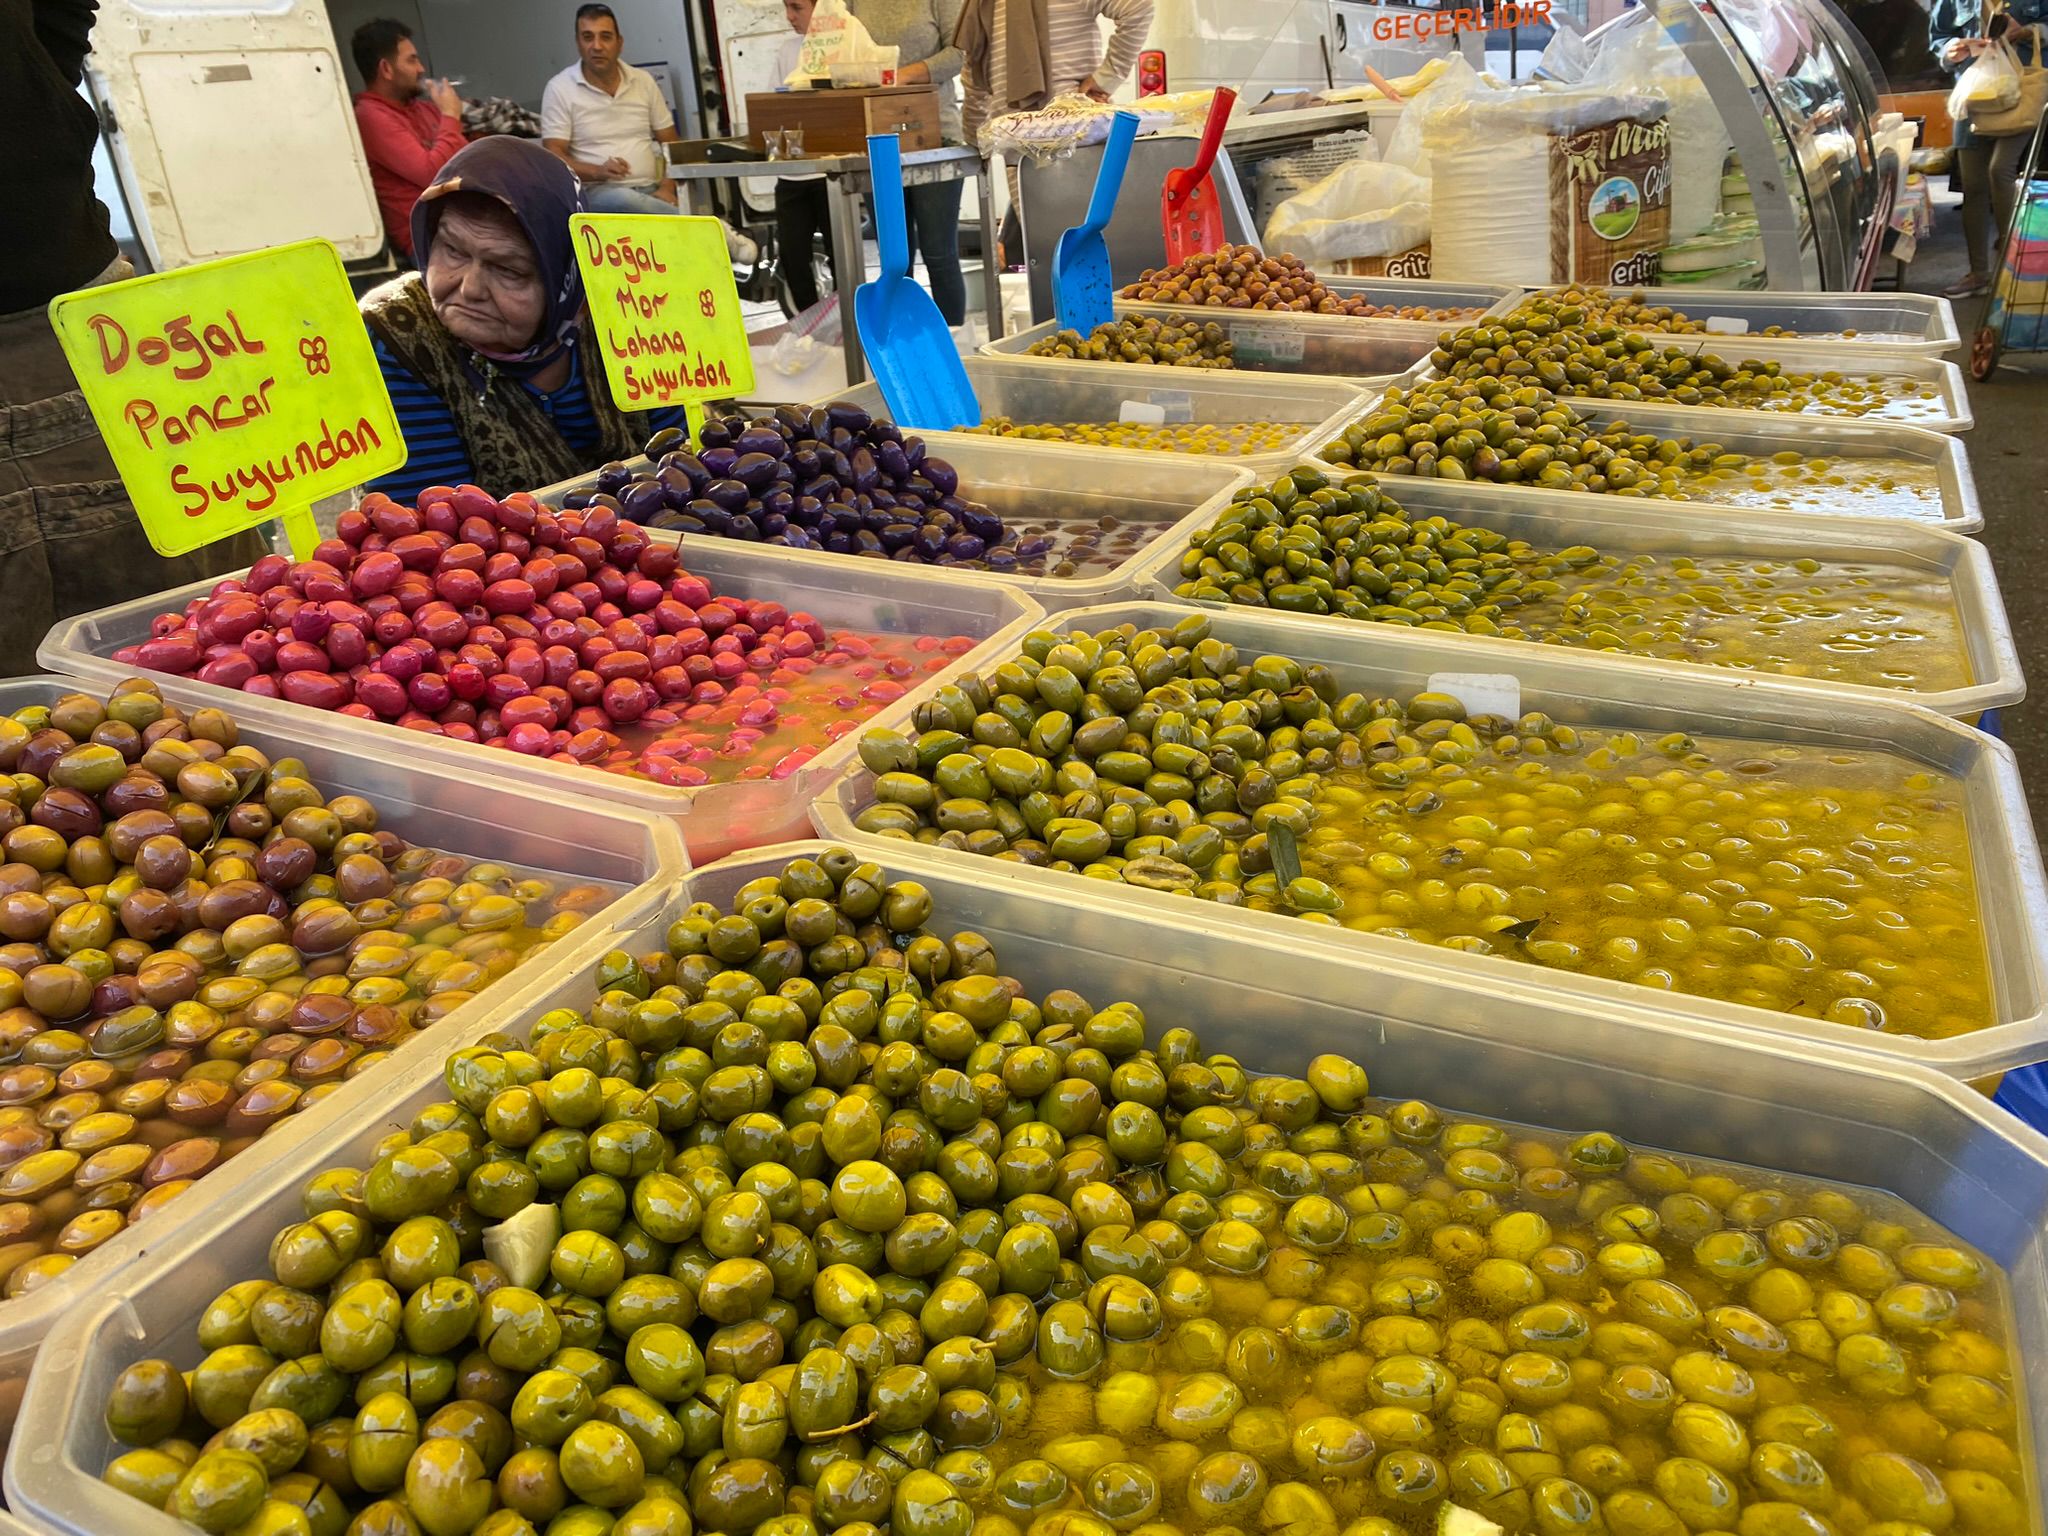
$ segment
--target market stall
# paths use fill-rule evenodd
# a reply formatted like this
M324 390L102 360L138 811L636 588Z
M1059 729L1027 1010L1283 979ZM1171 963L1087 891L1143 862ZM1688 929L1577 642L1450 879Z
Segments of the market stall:
M2019 1536L2042 1528L2037 1448L2048 1443L2048 1138L1992 1102L2000 1074L2048 1060L2048 884L2013 753L1981 725L2025 687L1981 527L1948 306L1826 295L1327 282L1304 264L1228 245L1097 294L1105 321L966 361L948 418L899 421L889 391L730 407L707 288L680 428L562 485L367 497L287 557L62 623L0 704L0 1371L22 1394L4 1469L8 1509L43 1532L240 1536L1146 1536L1253 1531L1279 1536ZM658 255L620 242L604 258L641 280Z

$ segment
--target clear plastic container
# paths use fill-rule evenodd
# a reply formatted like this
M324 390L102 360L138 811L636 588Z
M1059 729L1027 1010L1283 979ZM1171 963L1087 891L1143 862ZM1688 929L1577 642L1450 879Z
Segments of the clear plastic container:
M1534 964L1318 925L1283 915L1194 903L1212 932L1266 934L1303 952L1322 948L1393 962L1420 952L1447 977L1497 980L1526 994L1552 993L1595 1005L1688 1019L1717 1038L1739 1032L1804 1042L1833 1042L1887 1061L1918 1062L1968 1080L2048 1057L2048 884L2013 753L1988 735L1904 700L1798 687L1746 674L1522 645L1479 662L1466 637L1417 631L1380 636L1380 626L1236 609L1211 612L1212 633L1246 655L1277 654L1330 666L1344 690L1407 697L1444 674L1509 678L1520 694L1514 713L1537 710L1574 725L1879 750L1947 773L1961 781L1996 1023L1950 1039L1925 1040L1851 1029L1793 1015L1551 969ZM973 870L999 866L1077 901L1086 890L1109 902L1156 913L1188 910L1189 902L1118 884L935 847L929 854ZM814 824L823 836L856 841L879 857L904 843L855 831L854 816L872 802L872 776L858 761L813 807ZM1095 631L1126 623L1169 628L1192 611L1185 605L1136 603L1059 614L1058 628Z
M1975 422L1960 368L1936 356L1863 351L1841 344L1823 345L1746 337L1679 335L1659 338L1661 345L1719 357L1731 362L1778 362L1785 373L1841 372L1852 375L1880 375L1889 380L1907 381L1934 394L1930 399L1898 402L1895 414L1849 415L1810 411L1796 413L1710 405L1686 406L1665 401L1645 402L1661 409L1681 410L1691 417L1738 418L1734 425L1788 418L1815 424L1858 423L1912 427L1943 433L1967 432ZM1574 405L1591 400L1626 411L1634 403L1565 393ZM1417 379L1434 376L1434 369L1416 372Z
M1885 1190L1951 1229L2005 1269L2014 1316L2012 1354L2021 1375L2022 1456L2048 1439L2048 1140L1960 1084L1924 1070L1802 1041L1709 1037L1681 1019L1528 994L1513 985L1460 984L1410 956L1370 963L1250 934L1223 936L1205 911L1187 902L1150 914L1022 879L1016 866L987 862L962 869L898 845L880 856L893 876L920 880L934 895L934 929L971 928L993 941L1003 971L1035 994L1070 986L1100 1004L1124 998L1141 1006L1154 1032L1182 1025L1255 1071L1300 1071L1316 1052L1344 1051L1365 1063L1376 1094L1422 1098L1447 1110L1566 1130L1609 1130L1635 1145ZM378 1138L444 1095L438 1079L423 1072L320 1149L250 1185L238 1209L184 1232L67 1315L37 1366L5 1471L8 1502L44 1530L78 1536L175 1536L188 1529L98 1481L114 1450L102 1410L118 1371L139 1358L163 1355L186 1367L201 1358L193 1330L206 1305L229 1283L264 1276L271 1235L301 1215L300 1187L322 1167L361 1165ZM760 849L693 874L688 896L724 902L745 882L823 846L812 842ZM543 1005L585 1006L593 989L579 979L500 1026L523 1032ZM645 929L644 943L660 942L660 919Z
M1036 360L976 355L962 360L985 418L1002 416L1020 424L1139 421L1174 423L1239 423L1251 420L1295 425L1285 447L1250 455L1173 454L1169 457L1257 472L1287 464L1320 448L1334 430L1351 421L1387 384L1382 379L1365 386L1318 378L1266 378L1251 392L1228 371L1136 369L1109 363L1064 363L1055 370ZM879 385L870 380L831 396L879 415L888 414Z
M1959 436L1911 427L1757 412L1711 411L1701 408L1614 403L1582 398L1571 401L1574 409L1595 425L1617 422L1664 437L1721 445L1726 450L1763 458L1783 451L1848 458L1887 458L1924 467L1938 485L1938 507L1886 506L1874 509L1867 501L1814 501L1798 509L1798 515L1908 518L1963 534L1981 530L1984 519L1965 446ZM1461 494L1558 497L1625 501L1630 506L1658 504L1693 508L1716 516L1759 509L1717 504L1710 499L1682 502L1651 498L1593 497L1591 493L1476 482L1452 482ZM1416 477L1387 476L1403 486L1417 483ZM1369 400L1357 420L1371 413L1376 401Z
M321 712L194 681L180 681L186 692L256 723L324 721L324 729L382 755L398 753L519 785L538 795L581 795L678 823L693 859L703 863L738 849L795 835L809 825L805 806L852 756L852 740L833 743L786 779L737 781L686 789L409 730L392 724ZM804 554L722 539L690 539L685 567L725 595L777 601L792 611L811 611L827 625L900 635L972 635L979 643L947 671L992 664L1043 618L1041 606L994 579L895 562ZM111 660L113 653L147 635L152 618L212 589L212 579L61 622L38 649L41 664L107 688L138 670ZM900 715L900 701L872 717L877 726Z
M1214 322L1224 328L1234 345L1235 368L1226 370L1151 368L1141 364L1111 364L1165 374L1214 373L1226 376L1268 372L1339 377L1360 382L1402 373L1425 363L1445 327L1437 323L1400 321L1361 322L1339 316L1233 310L1190 309L1123 303L1117 306L1118 315L1151 316L1164 320ZM981 353L993 356L1026 356L1031 346L1056 334L1061 327L1056 319L984 344ZM1050 367L1073 367L1075 359L1039 358L1031 360Z
M1474 312L1462 319L1440 320L1369 316L1317 316L1363 326L1401 328L1399 334L1419 334L1419 328L1437 331L1506 314L1526 297L1526 291L1508 284L1458 283L1428 279L1406 279L1318 274L1323 283L1333 294L1362 299L1381 307L1419 306L1434 309L1467 309ZM1114 303L1118 311L1171 313L1179 317L1235 312L1224 306L1167 304L1119 297ZM1247 311L1251 313L1293 313L1276 311Z
M1962 341L1950 301L1939 296L1902 292L1782 292L1690 288L1652 288L1625 291L1628 298L1649 306L1670 306L1690 318L1708 324L1711 333L1727 338L1777 325L1801 334L1789 337L1757 337L1758 341L1842 349L1885 351L1936 357L1961 349ZM1556 286L1538 290L1538 294L1564 291Z
M59 1278L22 1298L0 1302L0 1437L8 1430L31 1359L57 1318L147 1249L227 1203L238 1184L303 1148L318 1147L338 1125L358 1117L411 1064L440 1061L454 1041L525 1005L524 1000L588 969L626 931L645 924L689 866L675 828L624 806L520 783L489 771L493 763L450 765L414 756L405 738L391 745L329 728L332 720L298 710L272 719L240 704L265 702L166 677L158 679L164 698L185 706L221 705L235 715L242 740L273 756L299 756L323 792L361 794L379 807L382 825L420 845L623 886L622 894L582 925L402 1047L393 1060L355 1080L311 1109L291 1116L181 1196L166 1212L111 1239ZM0 679L0 716L96 686L67 677Z
M1097 528L1105 518L1139 531L1133 548L1111 568L1083 572L1072 577L1015 575L913 566L815 551L788 551L705 536L687 540L691 552L735 547L794 560L812 567L818 585L860 590L858 580L838 580L832 572L886 566L934 573L948 583L989 584L1024 593L1048 609L1114 600L1137 592L1130 571L1157 538L1223 505L1253 474L1234 461L1023 441L949 432L921 432L932 452L958 470L963 495L992 509L1014 528L1045 527L1062 537ZM541 488L533 494L555 505L567 492L592 489L593 476ZM1375 397L1369 392L1357 392L1361 407ZM692 569L704 565L702 554L691 554ZM653 537L679 537L649 528Z
M1389 477L1379 482L1404 508L1420 516L1438 515L1556 550L1583 543L1604 553L1809 558L1824 561L1881 563L1920 581L1934 575L1946 585L1955 611L1959 644L1971 678L1967 686L1920 691L1748 672L1677 660L1645 663L1727 675L1758 676L1823 693L1909 701L1952 717L1971 719L1987 709L2017 702L2027 693L2020 658L1988 552L1976 541L1946 531L1877 518L1835 518L1818 525L1797 514L1721 509L1704 518L1695 504L1515 487L1484 487L1432 478ZM1200 528L1177 548L1160 544L1139 573L1144 596L1175 602L1181 556ZM1473 647L1472 666L1525 653L1537 642L1431 632L1433 639L1457 639ZM1367 625L1407 640L1425 633L1396 624ZM1625 659L1616 653L1573 650L1571 654ZM1326 623L1357 627L1355 621L1328 617Z

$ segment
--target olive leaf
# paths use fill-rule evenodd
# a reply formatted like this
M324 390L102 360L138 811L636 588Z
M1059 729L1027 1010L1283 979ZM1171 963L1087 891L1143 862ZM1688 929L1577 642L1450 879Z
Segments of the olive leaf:
M241 790L234 800L215 816L212 829L205 843L198 851L201 858L211 852L224 833L230 816L234 810L255 796L265 791L270 781L272 769L267 767L250 774L248 782Z
M1268 849L1272 867L1283 889L1302 876L1297 841L1291 829L1276 821L1267 830Z
M1542 919L1539 917L1516 921L1499 930L1500 935L1519 942L1526 940L1534 933Z

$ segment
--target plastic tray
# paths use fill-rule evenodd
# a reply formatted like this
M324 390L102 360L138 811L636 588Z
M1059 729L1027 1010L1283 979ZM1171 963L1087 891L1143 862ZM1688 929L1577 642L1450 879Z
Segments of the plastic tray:
M1487 669L1518 680L1521 710L1540 709L1567 723L1885 750L1961 779L1998 1022L1988 1028L1950 1040L1920 1040L1859 1031L1771 1011L1554 970L1533 964L1326 927L1285 915L1204 906L1204 924L1216 934L1267 934L1299 951L1322 949L1396 962L1421 951L1441 974L1578 999L1584 1006L1628 1009L1688 1020L1716 1039L1735 1032L1802 1042L1831 1041L1884 1060L1918 1062L1969 1080L2048 1057L2048 885L2013 753L1984 733L1902 700L1828 693L1706 667L1667 666L1520 645L1487 660ZM1236 609L1214 611L1211 632L1249 654L1272 653L1329 665L1345 689L1405 696L1424 689L1433 675L1476 671L1467 637L1415 631L1396 637L1369 633L1382 627ZM929 854L976 870L1007 865L1073 901L1089 890L1105 901L1155 913L1186 910L1185 902L1118 883L1032 869L963 852L933 848ZM852 818L871 801L872 776L858 763L814 805L814 823L823 836L857 840L880 857L904 843L855 831ZM1059 626L1096 631L1124 623L1168 628L1189 613L1187 605L1133 603L1061 614Z
M1109 363L1065 363L1055 370L1037 360L976 355L962 359L985 416L1006 416L1021 423L1068 422L1118 422L1127 405L1158 406L1167 422L1240 422L1250 419L1299 425L1285 447L1249 456L1170 454L1170 458L1257 472L1283 466L1317 450L1384 390L1386 379L1364 385L1315 377L1263 379L1251 393L1227 371L1138 369ZM879 415L888 414L878 383L870 380L831 396Z
M329 721L298 711L276 721L239 706L236 694L228 700L245 741L274 756L299 756L324 792L362 794L379 806L383 825L423 845L626 886L626 891L582 925L405 1046L393 1061L354 1080L313 1108L292 1116L186 1193L167 1212L107 1242L54 1281L22 1298L0 1303L0 1437L11 1428L22 1380L39 1345L60 1315L159 1240L234 1200L235 1189L299 1149L316 1145L339 1124L361 1113L410 1061L440 1061L452 1040L588 967L618 942L617 933L644 923L689 866L675 828L622 806L522 785L481 765L455 766L414 759L412 752L328 728ZM0 679L0 715L81 690L79 682L61 676ZM166 699L195 707L219 702L220 690L159 678Z
M1887 1190L1953 1230L2006 1269L2014 1317L2013 1357L2024 1380L2025 1437L2048 1444L2048 1141L1962 1085L1926 1071L1801 1042L1708 1039L1678 1020L1525 995L1513 986L1461 986L1423 966L1366 963L1248 936L1224 940L1187 905L1152 918L1078 892L1045 892L1000 863L961 870L902 849L882 856L893 875L921 880L934 895L934 927L978 930L994 943L1003 969L1034 993L1070 986L1099 1004L1126 998L1143 1008L1152 1031L1191 1026L1209 1049L1234 1053L1252 1070L1299 1071L1316 1051L1343 1051L1365 1062L1376 1094L1419 1097L1447 1109L1565 1130L1609 1129L1637 1145ZM185 1232L67 1316L35 1371L5 1475L9 1502L42 1528L75 1536L176 1536L187 1529L99 1482L98 1474L114 1449L100 1416L113 1380L125 1365L152 1354L196 1364L195 1322L226 1284L263 1275L271 1234L300 1215L301 1184L323 1166L360 1165L378 1138L444 1094L437 1079L420 1076L293 1168L273 1167L237 1211ZM743 882L822 846L815 843L761 849L694 874L688 895L726 901ZM587 982L563 984L550 1002L582 1006L592 995ZM524 1031L535 1011L501 1023Z
M1170 375L1185 372L1243 376L1254 372L1341 377L1361 382L1402 373L1424 365L1446 326L1431 322L1385 321L1366 323L1338 316L1217 309L1181 309L1165 306L1118 303L1116 313L1185 321L1195 319L1220 324L1235 344L1235 369L1223 370L1155 368L1146 370ZM983 356L1025 357L1030 346L1055 334L1061 328L1055 319L982 345ZM1038 358L1029 360L1046 367L1069 367L1082 360ZM1137 370L1146 365L1110 364Z
M1938 392L1939 408L1913 418L1833 415L1815 411L1799 413L1706 405L1686 406L1664 401L1644 402L1660 409L1679 410L1693 417L1737 418L1752 421L1788 418L1811 423L1863 423L1908 427L1944 433L1966 432L1975 422L1960 368L1935 356L1853 350L1840 344L1827 346L1746 337L1676 335L1658 338L1660 343L1715 355L1731 361L1778 361L1787 372L1839 371L1908 379ZM1570 401L1593 400L1625 410L1634 402L1608 400L1598 396L1581 396L1563 392ZM1415 370L1413 378L1434 377L1434 368Z
M1569 654L1607 658L1660 672L1667 666L1723 675L1765 677L1816 693L1909 701L1952 717L1973 718L1985 710L2017 702L2027 693L2021 662L1988 552L1976 541L1940 530L1876 518L1832 519L1820 528L1798 514L1723 509L1705 519L1688 503L1512 488L1478 499L1467 485L1433 478L1385 477L1379 484L1405 508L1422 515L1441 515L1555 549L1583 543L1607 553L1647 552L1881 562L1921 575L1937 572L1948 586L1973 683L1963 687L1924 692L1751 672L1680 660L1647 662L1619 653L1572 649ZM1178 548L1159 545L1141 571L1142 596L1187 603L1173 595L1185 542ZM1543 643L1430 631L1432 639L1456 639L1473 647L1471 665L1479 670L1487 657L1509 659ZM1374 625L1406 640L1426 633L1396 624ZM1355 627L1356 621L1330 617L1322 622Z
M189 680L181 685L190 695L235 711L250 721L283 721L302 731L310 718L324 722L322 729L378 755L401 754L520 786L536 796L583 795L666 820L678 820L692 858L701 863L729 852L794 835L808 827L807 804L853 755L853 739L832 744L785 780L738 781L686 789L408 730L397 725L326 713ZM990 666L1043 618L1040 605L988 578L895 562L804 554L722 539L690 540L685 567L727 595L771 599L794 611L810 611L827 624L896 634L973 635L980 643L950 668ZM138 671L111 660L113 652L146 636L152 618L209 591L217 578L64 621L50 631L38 653L43 665L107 686ZM905 707L900 701L872 717L877 725L896 718Z
M1156 524L1160 536L1220 507L1255 475L1234 461L1005 439L960 433L921 432L935 454L953 465L970 498L990 507L1009 522L1091 528L1103 517ZM784 551L730 540L701 537L688 540L693 553L720 547L761 550L812 566L819 584L861 589L859 583L832 574L884 565L934 572L946 582L991 585L1022 592L1049 610L1114 600L1138 591L1130 572L1152 543L1151 538L1113 569L1074 577L1006 575L912 566L814 551ZM542 500L556 502L569 491L592 489L594 477L584 476L535 491ZM1377 397L1368 389L1356 395L1362 406ZM653 537L678 537L649 528Z
M1763 343L1894 352L1936 357L1961 349L1962 341L1949 300L1938 296L1903 292L1779 292L1744 290L1650 288L1614 291L1650 305L1669 305L1690 317L1711 323L1716 317L1745 322L1752 331L1776 324L1804 332L1828 333L1811 336L1756 338ZM1559 285L1535 291L1549 294L1563 291ZM1837 333L1852 328L1859 334L1849 338Z
M1940 490L1940 515L1921 518L1903 512L1872 514L1821 503L1793 513L1694 500L1597 496L1587 492L1473 482L1447 482L1481 497L1505 495L1517 501L1534 494L1577 502L1590 499L1622 501L1631 506L1666 505L1702 510L1717 517L1769 510L1780 514L1831 518L1873 515L1884 521L1907 520L1969 534L1982 529L1984 518L1965 446L1959 436L1914 427L1768 413L1620 403L1578 398L1572 407L1592 423L1622 422L1659 435L1720 444L1729 451L1764 457L1785 450L1848 457L1897 457L1934 466ZM1417 483L1417 476L1383 476L1403 486Z

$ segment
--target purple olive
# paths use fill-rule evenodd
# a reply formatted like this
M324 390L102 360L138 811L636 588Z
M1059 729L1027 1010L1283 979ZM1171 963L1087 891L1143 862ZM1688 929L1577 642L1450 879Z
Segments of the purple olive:
M983 540L971 534L961 533L951 537L946 546L947 552L957 559L965 561L980 559L985 552L986 546Z
M735 435L729 424L729 419L721 418L708 419L699 435L700 450L722 449L730 445Z
M686 452L678 452L664 456L661 462L661 469L679 471L686 477L693 488L699 490L713 477L696 455Z
M625 488L620 496L620 511L627 520L638 523L647 521L672 505L668 500L666 488L659 480L636 481Z
M824 547L827 551L842 554L850 554L855 552L854 540L851 535L841 532L835 532L826 538Z
M806 481L816 477L820 472L820 456L814 447L807 446L796 449L790 456L788 462L796 479L800 481Z
M759 492L774 483L776 469L781 467L780 461L768 454L757 451L747 451L733 465L732 478L745 486L750 493Z
M997 548L986 551L985 563L990 570L1006 572L1014 569L1018 563L1018 556L1010 549Z
M849 456L853 486L863 492L873 491L878 480L878 471L874 456L867 447L856 447Z
M987 508L970 504L958 514L960 525L969 533L980 538L987 544L994 545L1004 537L1005 527L1001 519Z
M907 523L887 523L877 532L882 546L891 553L910 548L917 537L919 531L916 525Z
M752 493L744 483L735 479L721 479L713 481L704 488L703 498L728 512L738 512L744 510L752 498Z
M941 495L950 496L957 492L959 482L957 473L951 465L944 460L928 457L922 463L923 475Z
M596 483L599 492L616 493L626 485L633 476L623 463L614 461L601 466L597 472Z
M758 521L764 541L771 541L782 534L788 526L788 518L780 514L772 514L764 513Z
M731 519L730 536L744 541L759 542L761 535L761 530L753 517L743 514L737 514Z
M797 498L788 488L781 486L771 486L759 497L761 514L768 516L779 516L787 519L796 507Z
M864 432L872 423L873 418L862 408L846 402L832 402L826 408L827 422L832 429L856 433Z
M899 483L910 475L910 467L900 443L891 442L881 445L876 452L876 462L881 474L892 483Z
M928 451L923 439L916 437L906 437L903 442L903 446L906 458L913 471L918 470L926 460Z
M927 525L918 531L915 546L919 554L928 559L936 559L946 548L946 537L941 530Z
M905 437L902 431L894 422L876 420L867 434L871 443L877 446L885 444L900 444Z
M729 447L709 447L698 456L709 477L715 479L728 478L739 455Z
M892 510L899 508L902 504L898 498L885 489L877 487L869 495L870 503L879 508Z
M656 459L673 450L688 447L688 433L681 428L669 427L657 431L645 444L643 451L648 459Z
M778 460L788 452L788 444L782 433L769 425L755 424L747 427L735 438L731 446L743 456L751 454L762 454Z
M591 497L589 492L579 490L565 493L561 503L563 510L581 510L589 505Z

